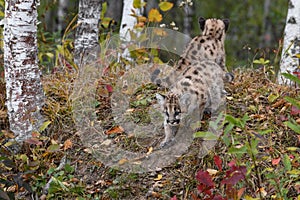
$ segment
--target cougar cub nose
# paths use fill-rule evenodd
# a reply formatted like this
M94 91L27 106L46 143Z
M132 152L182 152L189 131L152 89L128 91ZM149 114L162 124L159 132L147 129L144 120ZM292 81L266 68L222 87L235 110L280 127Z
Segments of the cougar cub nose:
M176 120L167 120L167 123L173 125L179 124L180 120L178 119L174 119Z

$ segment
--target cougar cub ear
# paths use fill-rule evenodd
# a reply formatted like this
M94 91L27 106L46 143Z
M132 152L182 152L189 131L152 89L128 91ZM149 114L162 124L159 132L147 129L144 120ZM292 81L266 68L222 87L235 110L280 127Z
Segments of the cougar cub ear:
M222 21L224 22L225 26L225 32L228 30L230 21L229 19L223 19Z
M198 23L199 21L200 28L203 32L205 25L205 23L206 19L203 17L199 17Z
M165 98L167 98L163 95L158 93L156 93L156 98L160 106L163 106L165 102Z

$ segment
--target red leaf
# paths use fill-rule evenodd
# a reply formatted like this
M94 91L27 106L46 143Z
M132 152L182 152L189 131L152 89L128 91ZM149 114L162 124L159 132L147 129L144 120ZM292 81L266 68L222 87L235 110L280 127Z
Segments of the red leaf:
M279 119L281 122L289 120L288 119L288 117L284 115L280 115L279 118Z
M246 189L244 186L242 189L241 187L238 191L237 196L238 194L238 199L242 199L241 198Z
M221 158L217 155L214 156L214 161L216 165L220 172L221 170L222 172L222 162Z
M197 184L197 189L199 193L202 193L206 188L203 184L199 184L198 186Z
M232 174L232 176L221 181L223 182L220 183L230 185L234 185L239 182L239 181L244 179L246 177L240 172L236 172Z
M272 165L278 165L281 159L280 157L276 159L273 159L272 161Z
M299 110L296 106L292 106L291 109L291 113L290 111L291 115L299 115L300 113L300 108Z
M207 187L214 187L214 182L213 182L211 177L207 171L198 171L197 176L196 174L196 179L201 183L205 185Z
M293 74L296 75L300 80L300 72L296 71L294 71Z
M229 162L228 165L228 166L232 168L232 167L236 165L236 162L237 161L233 160Z
M234 185L240 181L241 180L245 179L245 177L247 170L245 166L240 166L238 167L234 165L235 166L232 166L230 170L226 171L226 178L221 181L222 184L233 185Z
M177 198L175 194L170 200L177 200Z
M113 87L110 85L106 85L106 88L109 93L112 93L113 91Z
M209 195L207 196L212 196L212 192L208 187L204 192L204 194Z

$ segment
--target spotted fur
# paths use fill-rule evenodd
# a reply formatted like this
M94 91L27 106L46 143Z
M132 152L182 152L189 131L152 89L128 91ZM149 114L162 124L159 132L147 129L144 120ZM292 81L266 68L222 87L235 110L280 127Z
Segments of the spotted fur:
M162 79L158 77L160 73L160 69L156 69L153 73L151 79L152 82L160 86L167 87L171 85L177 78L186 68L194 63L200 63L198 62L209 60L214 62L220 66L226 72L225 59L225 50L224 45L226 32L229 26L229 19L206 19L200 16L199 20L199 24L202 31L202 34L193 38L186 48L184 52L181 56L177 63L173 72L166 77ZM232 82L233 76L230 72L224 75L224 80L228 82Z
M218 112L219 108L224 104L225 100L223 80L225 73L222 67L215 62L207 60L208 61L195 62L188 66L178 78L176 82L171 87L169 92L165 95L157 94L156 97L163 113L164 117L164 125L165 137L160 146L164 146L174 139L179 127L182 113L194 113L198 109L200 114L199 119L202 119L203 113L205 110L209 110L214 117Z

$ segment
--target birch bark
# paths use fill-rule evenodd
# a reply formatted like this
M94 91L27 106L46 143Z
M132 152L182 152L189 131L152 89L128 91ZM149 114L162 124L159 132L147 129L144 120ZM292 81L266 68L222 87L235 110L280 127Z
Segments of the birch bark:
M287 14L285 30L284 31L284 41L283 45L281 61L280 68L281 72L289 73L298 72L299 72L300 60L300 59L295 56L300 53L300 1L298 0L290 0L289 3L288 14ZM285 79L280 73L278 77L278 82L281 84L290 84L289 80Z
M83 66L89 62L95 62L100 50L99 41L98 43L99 31L100 15L101 13L103 0L79 0L78 22L77 20L78 27L76 28L75 39L74 46L75 44L74 55L74 60L78 67Z
M40 112L41 109L44 104L44 95L41 82L41 74L38 66L37 47L37 7L39 4L39 0L5 0L5 11L4 34L4 62L5 72L7 107L10 126L10 130L14 133L18 142L21 142L30 137L33 131L37 131L42 124L44 119Z
M130 30L132 31L134 27L134 26L137 22L136 18L132 16L131 15L133 10L137 16L141 15L142 11L142 9L135 9L133 6L133 0L124 0L123 3L123 9L121 25L120 30L120 37L122 41L123 39L124 45L124 50L122 54L122 58L123 57L130 60L130 54L128 50L126 43L129 43L131 39L130 36ZM141 4L143 1L144 0L141 0Z

